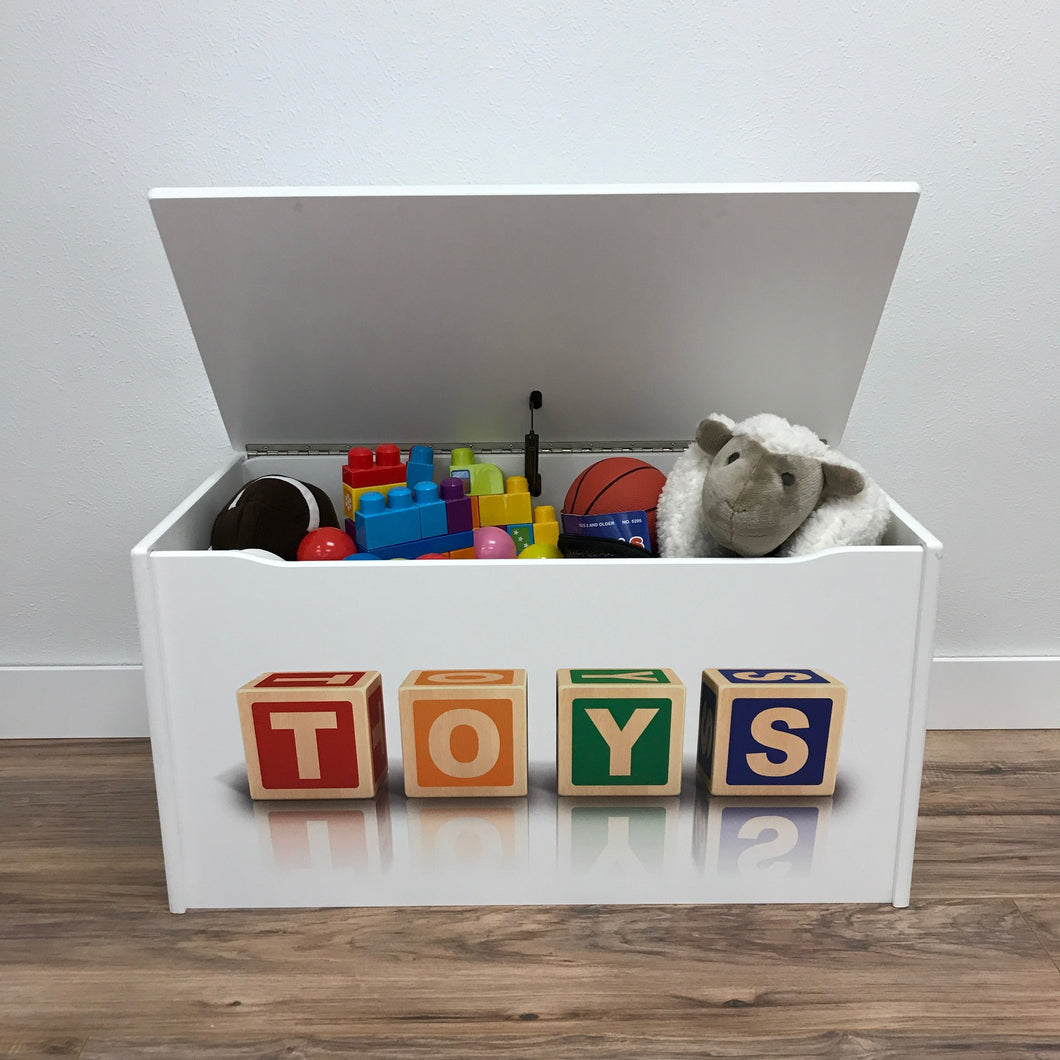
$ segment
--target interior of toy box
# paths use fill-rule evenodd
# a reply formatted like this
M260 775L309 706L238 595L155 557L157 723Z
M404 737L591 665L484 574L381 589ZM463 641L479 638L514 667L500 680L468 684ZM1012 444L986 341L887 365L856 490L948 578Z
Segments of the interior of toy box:
M204 551L209 548L210 532L216 515L240 488L253 479L265 475L284 475L314 484L327 492L337 512L342 513L341 469L345 460L338 455L255 455L236 462L155 541L154 549L170 551ZM567 489L580 472L602 456L590 452L552 453L541 453L542 494L532 500L535 505L551 505L560 513ZM914 530L905 523L900 514L892 511L891 523L880 547L916 545L920 540ZM524 470L522 453L492 453L482 458L498 465L506 475L522 475ZM678 454L674 452L639 451L630 454L647 461L665 473L669 471ZM435 456L435 481L441 481L448 473L449 451L440 449ZM746 563L746 559L708 561Z

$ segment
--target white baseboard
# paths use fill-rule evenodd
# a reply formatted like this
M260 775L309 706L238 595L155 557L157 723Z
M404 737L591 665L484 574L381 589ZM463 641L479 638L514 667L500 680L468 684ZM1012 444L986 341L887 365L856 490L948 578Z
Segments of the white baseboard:
M43 666L35 667L0 667L0 738L111 738L148 736L148 726L142 668L138 666ZM929 729L1015 729L1060 728L1060 656L1043 657L979 657L935 659L932 670L928 714Z
M1060 728L1060 656L1041 657L985 657L935 658L932 669L929 694L928 727L932 729L1033 729Z
M73 738L144 737L148 735L148 723L142 666L105 666L46 666L0 667L0 738Z

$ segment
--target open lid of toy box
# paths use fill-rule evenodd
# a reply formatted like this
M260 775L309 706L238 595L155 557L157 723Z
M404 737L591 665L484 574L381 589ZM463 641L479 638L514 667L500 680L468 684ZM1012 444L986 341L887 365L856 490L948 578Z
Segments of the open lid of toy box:
M702 416L718 410L739 419L760 411L774 411L838 443L859 384L918 198L915 184L866 184L396 188L164 189L150 193L152 211L224 422L237 450L380 442L490 445L519 444L529 424L528 395L541 390L545 402L535 421L544 447L623 444L647 450L690 438Z

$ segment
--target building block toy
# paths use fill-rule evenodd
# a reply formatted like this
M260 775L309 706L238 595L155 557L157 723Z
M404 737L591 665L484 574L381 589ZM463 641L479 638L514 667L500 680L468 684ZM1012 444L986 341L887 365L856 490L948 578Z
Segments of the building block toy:
M409 457L406 467L406 484L410 489L422 482L433 482L434 468L434 451L432 447L423 445L416 445L411 448Z
M381 547L420 539L420 513L414 502L412 491L405 487L396 487L385 497L380 493L368 492L361 497L360 506L354 516L355 528L355 539L359 550L378 553Z
M525 524L521 525L510 525L505 528L515 543L518 555L534 543L533 538L533 529L531 524Z
M511 476L505 480L505 491L501 494L479 496L479 513L482 526L505 526L532 523L532 511L530 494L526 478L521 476Z
M456 533L473 530L472 499L466 493L464 480L451 477L444 480L439 487L440 498L446 507L447 533Z
M374 457L371 450L365 447L356 447L349 450L347 463L342 472L343 482L354 488L371 488L389 484L406 484L406 465L401 463L399 447L392 444L382 444L375 449Z
M684 728L685 688L673 671L665 669L568 669L557 672L557 756L558 790L559 795L678 795L681 787L681 752Z
M526 670L519 669L473 671L418 670L409 674L399 689L405 792L408 797L526 796L527 792L527 721Z
M462 479L468 483L467 492L472 496L504 494L504 476L500 468L493 464L478 461L471 448L458 448L451 452L450 476Z
M380 546L375 549L375 555L381 559L416 559L428 553L446 553L467 548L473 548L473 531L467 531L462 533L445 535L428 538L420 538L387 546Z
M420 514L420 536L425 538L443 536L450 532L448 528L446 505L440 496L439 487L432 481L421 481L412 486L413 500Z
M473 529L479 529L482 525L480 513L480 496L473 495L468 497L471 507L472 521Z
M364 447L350 448L347 463L342 469L344 515L352 518L359 507L360 498L367 490L385 494L397 485L406 485L407 472L406 465L401 463L399 447L388 443L377 446L374 455L371 449Z
M450 551L450 559L475 559L475 551L473 545L471 547L459 549L454 549Z
M375 492L387 496L391 490L406 485L402 481L389 484L354 489L343 484L343 504L345 517L352 520L360 506L360 497L369 492Z
M820 670L710 670L703 670L697 761L697 771L713 794L761 796L786 795L796 796L832 795L834 791L846 695L845 686Z
M273 672L262 674L238 690L237 700L252 799L305 799L368 798L375 795L388 769L381 679L378 671L348 672Z
M533 508L533 543L558 546L558 542L560 529L555 508L549 505L543 505Z

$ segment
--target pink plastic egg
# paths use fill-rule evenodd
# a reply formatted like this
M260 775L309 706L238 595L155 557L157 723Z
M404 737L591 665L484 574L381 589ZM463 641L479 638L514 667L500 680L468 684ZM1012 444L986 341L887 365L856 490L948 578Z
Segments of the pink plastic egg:
M506 531L499 527L488 526L474 529L474 549L476 559L514 559L517 555L516 545L512 538Z

